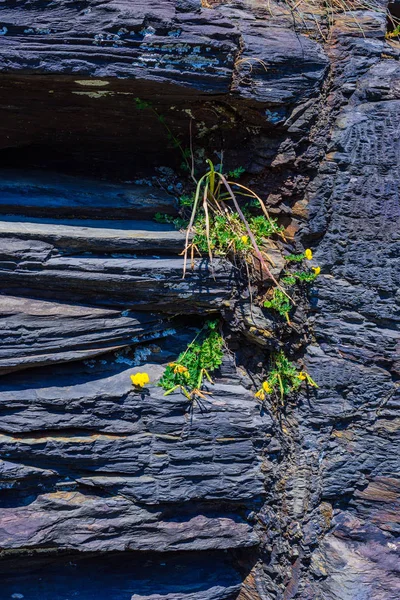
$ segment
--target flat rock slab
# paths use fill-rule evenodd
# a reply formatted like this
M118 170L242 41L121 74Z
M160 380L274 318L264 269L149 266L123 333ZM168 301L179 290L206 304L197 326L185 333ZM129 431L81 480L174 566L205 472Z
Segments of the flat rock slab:
M28 298L0 295L0 335L2 342L0 350L0 374L26 368L54 364L60 362L88 359L111 350L141 343L146 340L157 339L171 332L170 323L148 313L137 313L85 306L68 303L59 303Z
M60 491L41 495L27 506L2 509L0 517L0 542L3 549L23 548L38 549L44 546L48 546L66 550L87 551L115 551L132 550L166 552L164 551L225 549L256 546L259 541L249 524L238 515L232 516L216 516L214 511L203 508L200 514L196 514L196 510L178 514L163 514L163 510L148 510L121 496L100 496L89 492L67 491Z
M38 171L2 170L0 174L0 214L22 214L26 216L61 217L73 217L98 218L111 220L124 218L142 220L154 216L157 212L172 214L176 214L177 203L173 196L169 195L158 188L147 185L136 185L120 183L114 183L80 177L69 176L64 174Z
M130 0L87 1L82 4L40 4L27 1L0 7L0 22L4 24L0 62L0 149L8 149L3 166L20 165L71 172L92 173L125 179L146 178L162 165L179 172L183 154L169 138L170 134L179 139L183 150L194 148L200 168L204 168L203 156L215 159L215 151L223 150L228 170L243 166L255 173L262 169L268 158L254 159L261 147L279 145L274 128L285 123L295 108L316 96L325 78L329 62L322 46L294 28L289 17L280 22L280 26L254 2L210 9L178 0L140 1L133 6ZM139 108L136 99L144 100L151 108ZM259 135L264 133L269 140L260 142Z
M27 240L34 239L47 242L66 252L74 252L81 251L99 253L119 253L117 252L180 254L185 246L185 234L176 230L173 226L161 225L152 221L138 221L126 220L122 221L78 219L57 219L14 217L4 217L0 222L0 237L16 237Z
M67 256L60 254L52 244L34 240L26 240L22 238L0 238L0 271L4 285L10 290L24 290L30 294L40 294L69 301L92 303L101 302L113 305L174 313L201 313L221 307L222 302L229 300L233 295L236 273L232 264L227 261L215 260L211 269L208 259L195 259L193 271L189 263L186 277L183 279L184 258L172 256L144 256L136 259L131 255L99 256L87 255Z

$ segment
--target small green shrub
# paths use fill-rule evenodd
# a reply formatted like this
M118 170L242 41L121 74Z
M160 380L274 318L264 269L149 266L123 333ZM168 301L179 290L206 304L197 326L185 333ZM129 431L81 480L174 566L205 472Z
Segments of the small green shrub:
M393 39L399 37L400 39L400 24L397 24L393 31L388 31L385 35L386 39Z
M274 288L272 298L264 302L264 307L273 309L286 319L290 324L289 313L292 307L292 303L290 299L278 288Z
M190 253L192 265L195 251L200 254L207 252L212 263L213 256L228 256L232 253L236 257L245 258L250 267L255 266L254 257L267 276L280 286L271 273L267 263L268 253L268 248L265 244L266 238L274 234L283 235L283 228L278 226L276 219L271 219L261 198L250 189L236 182L228 181L225 175L220 170L216 170L211 160L207 159L209 169L197 182L190 219L187 227L186 242L184 253L184 276L186 271L188 254ZM246 209L242 210L238 201L238 195L249 197L257 202L262 215L252 216Z
M273 357L272 366L267 379L263 383L261 388L257 391L255 395L259 400L264 401L267 395L278 397L281 405L283 407L285 397L292 393L297 391L305 381L310 387L319 388L316 383L306 371L302 370L298 370L294 364L288 360L283 351L280 351Z
M310 260L314 257L313 256L311 249L307 249L301 254L290 254L284 257L289 262L301 262L306 259L306 260Z
M228 176L232 179L238 179L244 174L246 170L244 167L240 166L235 169L228 172Z
M225 214L215 214L210 217L209 233L207 238L207 224L205 216L201 213L195 220L193 226L194 235L192 243L200 253L206 253L210 248L214 256L227 256L231 254L246 256L251 255L254 250L249 238L245 224L237 212L232 211ZM262 215L258 216L250 217L246 220L258 246L262 248L266 238L281 232L282 228L278 226L276 219L267 219Z
M212 384L211 374L222 364L224 341L217 329L218 325L218 321L208 321L183 353L181 353L175 362L169 364L166 368L159 384L165 391L164 395L168 395L179 388L182 392L189 400L193 400L197 397L205 398L206 392L201 389L205 378Z

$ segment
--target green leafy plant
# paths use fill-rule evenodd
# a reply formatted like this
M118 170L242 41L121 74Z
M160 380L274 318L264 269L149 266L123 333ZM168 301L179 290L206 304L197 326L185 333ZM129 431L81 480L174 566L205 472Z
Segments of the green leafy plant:
M264 302L264 307L273 309L286 319L290 325L289 313L292 307L293 303L288 294L282 292L282 288L274 288L272 292L272 296ZM297 282L308 283L312 283L318 276L321 270L319 266L318 266L306 271L296 271L286 272L280 281L287 286L294 286ZM312 260L312 251L307 248L303 254L290 254L285 257L288 262L300 263L304 260Z
M251 255L253 248L250 242L244 222L240 218L237 212L231 211L224 215L218 214L211 215L210 222L210 230L207 238L207 223L204 215L198 215L193 226L194 236L192 242L196 249L201 253L207 253L210 247L214 256L227 256L231 253L236 255L240 254L243 256ZM267 220L263 215L255 217L251 217L247 219L248 224L257 244L261 249L266 239L275 233L279 233L283 230L278 225L276 219Z
M294 274L293 276L299 281L307 283L310 283L314 281L318 275L317 273L308 271L302 271Z
M386 38L389 39L393 39L399 37L400 37L400 23L396 25L392 31L388 31L385 35Z
M287 285L293 285L298 282L311 283L317 278L320 272L320 267L312 267L310 271L303 271L293 272L287 275L282 278L282 282Z
M229 171L228 172L228 176L232 179L239 179L244 172L245 174L246 169L244 167L240 166L233 170Z
M183 219L183 218L170 215L162 213L156 213L154 216L154 220L159 223L162 224L169 224L173 225L176 229L182 229L186 228L187 224L187 220Z
M171 363L167 366L161 379L159 385L166 390L164 395L168 395L178 389L191 401L197 397L204 398L210 393L205 391L202 388L205 379L212 383L211 374L222 364L224 341L217 329L218 325L218 321L208 321L200 331L184 352L180 354L176 361Z
M305 253L297 254L290 254L285 256L285 259L289 262L301 262L306 259L311 260L313 256L311 249L307 249L303 252Z
M179 201L180 207L185 208L192 208L193 206L194 200L194 196L193 194L191 195L184 195L180 196Z
M271 273L267 263L268 259L267 248L265 244L266 238L274 234L283 235L283 229L277 225L277 221L269 216L265 205L259 196L248 188L236 182L229 181L222 172L216 170L211 160L207 159L209 169L197 182L192 211L187 229L184 256L184 276L187 268L187 259L190 251L192 266L195 250L199 253L207 252L212 263L214 255L227 256L231 253L246 259L254 266L257 258L258 264L267 276L274 281L277 286L281 287ZM245 215L238 202L237 194L248 196L256 200L263 214L255 217Z
M285 397L299 389L304 382L314 388L318 388L317 384L305 370L299 370L285 355L282 350L273 356L271 369L266 380L262 384L261 388L257 391L255 395L259 400L264 401L267 395L279 398L280 405L283 406Z
M184 251L184 278L187 268L188 255L190 251L192 268L194 264L194 254L208 253L211 264L214 256L228 256L233 255L237 258L243 258L253 267L257 266L286 294L268 268L268 256L265 240L273 234L283 235L284 228L279 226L276 219L270 218L264 203L256 193L236 181L245 171L244 167L240 166L224 175L222 171L222 162L217 170L211 160L207 159L209 170L197 180L194 169L194 161L192 149L184 148L181 141L173 134L164 117L154 107L151 103L140 98L135 98L137 110L151 110L166 130L168 138L173 146L179 150L196 186L195 192L191 195L182 195L179 200L182 215L178 218L156 213L155 220L160 223L170 223L180 228L186 227L186 241ZM237 198L238 194L251 199L246 206L257 206L264 214L254 216L245 208L241 208ZM185 222L187 209L191 210L190 218ZM228 181L227 177L231 177L232 181Z
M288 296L283 293L279 288L274 288L271 299L264 302L264 307L272 309L276 311L282 316L284 316L288 323L290 323L289 314L292 307L292 303Z

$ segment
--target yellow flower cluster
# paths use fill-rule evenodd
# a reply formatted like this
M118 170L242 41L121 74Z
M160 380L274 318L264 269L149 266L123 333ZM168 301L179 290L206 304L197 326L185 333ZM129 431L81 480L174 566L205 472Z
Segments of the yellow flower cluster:
M312 271L313 270L315 275L318 276L320 274L321 270L322 269L318 266L316 267L312 267Z
M243 235L242 237L241 235L241 241L243 244L247 244L249 239L247 235Z
M300 371L300 373L298 375L298 380L299 378L302 382L303 381L307 379L306 373L304 371Z
M262 388L255 393L255 397L259 398L262 401L266 400L265 399L265 394L270 394L273 392L273 388L271 386L268 381L264 381L262 385Z
M147 383L151 382L148 374L144 372L142 373L137 373L133 375L130 376L132 383L135 387L144 387Z
M265 400L265 394L263 390L261 389L255 393L255 397L263 401Z
M172 363L174 362L168 364L168 366L173 369L173 373L176 374L182 374L185 376L183 377L189 378L190 376L188 369L185 366L178 363Z
M271 394L273 390L273 389L269 383L268 381L264 381L262 385L263 390L268 394Z
M307 260L312 260L313 256L312 250L308 248L308 249L305 250L304 255Z

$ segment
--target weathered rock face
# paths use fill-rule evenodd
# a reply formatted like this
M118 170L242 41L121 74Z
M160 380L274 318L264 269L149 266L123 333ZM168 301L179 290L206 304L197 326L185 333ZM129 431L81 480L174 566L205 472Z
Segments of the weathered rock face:
M294 29L292 16L276 5L273 11L254 1L202 7L195 0L131 2L121 0L50 3L32 0L19 3L6 0L0 8L0 121L2 166L0 177L0 262L2 289L0 300L0 543L1 599L25 597L34 600L165 598L172 600L289 599L392 600L400 596L398 329L399 138L400 76L398 48L385 42L385 14L366 10L337 18L328 41L315 41L303 33L309 25L316 40L319 32L310 14ZM254 376L282 330L275 316L250 305L247 288L230 262L200 259L182 280L184 234L152 220L157 211L175 216L181 185L175 174L182 157L169 146L161 114L185 148L191 133L197 161L223 159L229 167L246 166L248 183L257 187L300 245L312 247L323 272L313 288L307 327L300 306L293 318L293 335L284 332L282 343L302 353L302 336L311 340L303 359L320 389L302 396L278 415L267 402L262 408L254 399ZM220 316L230 348L208 398L192 407L177 391L165 397L156 385L147 396L133 391L129 375L145 369L154 382L193 338L207 315ZM278 256L272 273L277 276L282 268ZM152 104L141 109L135 97ZM327 29L321 16L319 30Z
M286 139L276 134L276 124L285 122L295 107L317 92L327 67L327 59L320 45L286 27L266 27L265 19L259 21L249 8L200 9L200 2L190 3L167 0L152 3L109 0L103 3L92 0L87 2L50 3L34 2L6 2L0 8L0 22L4 24L0 62L1 72L0 102L7 125L1 136L2 164L19 164L78 171L131 179L154 174L154 166L178 166L182 159L178 152L166 152L167 139L165 130L152 109L138 110L134 98L149 99L160 115L166 118L172 131L189 146L190 120L194 146L203 162L205 150L217 163L217 153L225 150L226 160L234 166L243 165L248 169L259 170L278 152L266 152L265 144L260 144L260 135L273 138L276 148Z

